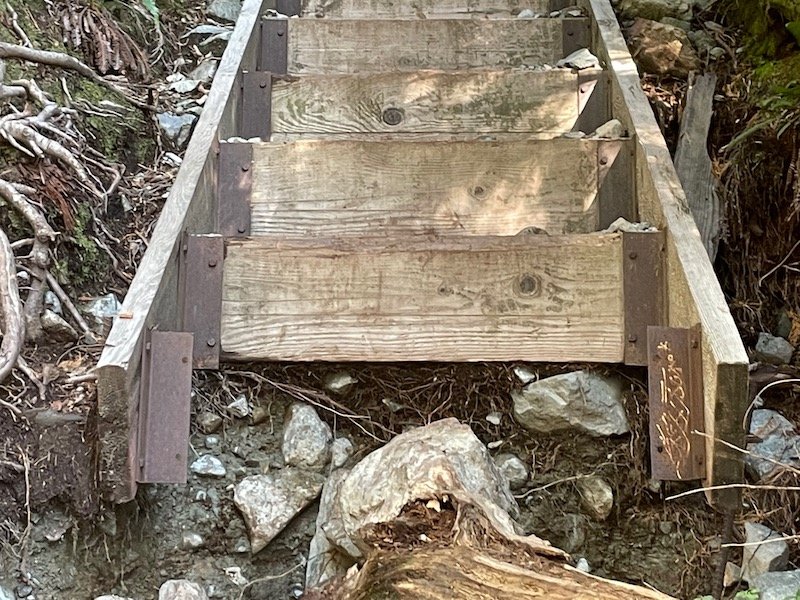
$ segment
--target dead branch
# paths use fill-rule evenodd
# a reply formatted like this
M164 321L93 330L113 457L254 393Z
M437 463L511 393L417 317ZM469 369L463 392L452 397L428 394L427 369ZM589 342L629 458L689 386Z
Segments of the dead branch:
M87 323L72 301L49 271L46 275L46 281L49 287L58 298L62 304L67 310L83 333L88 343L96 343L95 336Z
M0 59L7 58L25 61L57 67L73 71L118 94L137 107L146 110L155 110L153 107L134 98L123 88L103 78L87 65L79 60L64 53L40 50L0 41Z
M0 229L0 310L3 320L3 338L0 344L0 383L6 378L16 363L20 353L25 336L25 322L23 318L23 309L17 286L15 265L13 251L5 232Z

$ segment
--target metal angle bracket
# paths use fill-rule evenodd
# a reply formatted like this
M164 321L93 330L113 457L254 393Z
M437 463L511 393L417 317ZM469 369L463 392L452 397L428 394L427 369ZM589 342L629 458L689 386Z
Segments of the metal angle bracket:
M565 57L577 50L591 47L591 29L590 20L585 17L567 17L561 19L562 27L562 52Z
M580 131L588 135L612 118L611 111L609 89L610 74L606 71L585 70L578 72L578 99L578 117L571 131Z
M706 477L704 427L704 410L701 336L699 326L688 329L665 327L648 327L649 419L651 474L654 479L684 481L701 479Z
M266 18L261 21L260 35L260 50L257 65L257 70L271 72L277 74L286 74L288 69L288 53L289 19Z
M623 270L624 325L624 363L629 365L647 366L650 362L647 345L648 326L659 326L664 323L666 287L665 266L665 245L666 237L663 231L657 232L622 232Z
M617 219L622 217L629 221L633 222L637 220L634 193L635 189L634 158L634 141L630 138L623 139L603 139L597 140L597 153L598 175L597 180L599 223L600 230L608 227Z
M216 197L217 205L217 226L216 231L225 237L244 237L249 236L251 227L251 202L253 163L252 144L241 142L223 142L219 146Z
M183 329L194 334L192 367L199 369L218 369L220 360L224 244L223 237L217 233L206 235L186 235L183 245L181 277L182 283L182 321Z
M239 126L240 137L247 139L254 138L260 138L265 141L269 141L271 135L272 89L272 73L268 71L242 71L242 102Z
M140 398L136 474L136 481L140 483L185 483L187 476L187 464L190 428L190 414L192 379L192 357L193 337L191 333L154 331L147 331L144 345L140 389Z

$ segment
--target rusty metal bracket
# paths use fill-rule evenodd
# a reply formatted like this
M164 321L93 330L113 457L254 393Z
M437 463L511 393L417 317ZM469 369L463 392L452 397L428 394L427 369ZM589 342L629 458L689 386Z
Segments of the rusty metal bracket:
M143 349L137 453L137 483L185 483L187 476L187 462L190 428L190 415L192 380L192 354L193 338L192 333L152 331L147 332Z
M276 0L276 9L278 13L288 16L300 16L301 12L301 0Z
M265 71L243 71L242 76L242 102L239 127L240 136L247 139L254 138L260 138L265 141L269 141L271 135L272 83L272 73Z
M224 248L223 237L219 234L185 235L182 250L181 274L182 328L194 335L192 366L197 369L215 369L219 368L223 274Z
M635 146L632 138L612 140L598 140L598 178L597 185L598 193L599 225L600 229L605 229L620 217L632 222L637 221L637 212L634 192L635 188L634 159Z
M649 379L649 398L651 466L652 477L657 480L692 480L705 478L705 440L701 434L704 430L704 409L702 371L702 352L699 326L690 329L659 327L648 327Z
M261 23L260 51L257 66L257 70L271 72L277 74L286 74L288 66L288 53L289 19L265 18Z
M664 322L666 283L665 270L665 233L661 232L634 232L622 234L624 314L624 363L630 365L648 365L650 361L647 346L648 326L661 326Z
M610 87L610 74L606 71L583 70L578 72L578 117L571 131L579 131L589 134L612 118L609 91Z
M591 29L590 20L585 17L569 17L561 20L562 26L562 52L565 57L575 51L581 49L591 47Z
M234 142L220 143L219 150L216 196L217 200L217 226L216 231L225 237L245 237L250 234L251 222L251 199L253 166L252 145L248 143Z

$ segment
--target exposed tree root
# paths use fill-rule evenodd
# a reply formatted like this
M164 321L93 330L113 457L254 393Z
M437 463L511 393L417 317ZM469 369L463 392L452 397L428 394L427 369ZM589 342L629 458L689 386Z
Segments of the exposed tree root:
M2 313L3 323L2 331L3 335L0 345L0 383L6 378L17 362L25 336L25 323L23 317L23 306L19 295L16 278L16 271L13 250L6 234L0 228L0 313Z

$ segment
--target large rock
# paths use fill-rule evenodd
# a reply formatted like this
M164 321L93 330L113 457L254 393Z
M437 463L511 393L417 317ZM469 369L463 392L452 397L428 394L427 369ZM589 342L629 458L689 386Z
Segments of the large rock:
M745 540L746 544L743 548L742 569L742 578L749 583L753 582L755 578L766 573L785 569L788 564L789 552L788 546L785 541L780 540L781 536L767 527L757 523L745 522Z
M779 413L769 409L755 409L752 414L750 428L750 434L761 441L747 444L748 454L744 456L746 464L756 472L762 479L769 475L782 464L791 466L800 467L800 437L796 434L794 425Z
M629 432L629 426L622 400L622 388L619 380L605 377L585 371L576 371L528 383L521 391L512 392L515 417L520 424L533 431L547 433L574 428L596 436L620 435Z
M237 484L234 491L234 502L243 515L249 531L252 552L256 553L263 549L289 522L319 495L325 480L323 476L315 472L288 467L274 473L247 477Z
M223 21L232 23L236 21L241 11L242 3L240 0L212 0L208 3L207 10L207 14Z
M191 114L182 114L180 115L168 112L157 114L158 123L165 137L172 145L175 149L180 150L184 148L190 136L192 128L198 116Z
M320 419L315 410L310 406L298 403L290 407L284 430L282 451L286 464L304 469L323 470L331 458L331 451L332 435L330 427Z
M16 600L15 594L9 589L1 585L0 586L0 600Z
M158 600L208 600L208 597L204 589L198 584L185 580L168 580L159 588Z
M665 17L670 17L682 19L687 19L691 17L691 4L685 0L621 0L618 5L618 9L624 18L631 19L639 17L652 20L659 20Z
M679 28L669 25L645 19L637 19L629 31L629 43L632 55L642 71L653 74L662 75L670 75L683 78L687 77L690 71L697 70L701 67L701 61L693 47L686 32Z
M800 570L776 572L766 573L758 576L749 582L752 589L758 589L760 592L760 600L794 600L800 590Z
M596 520L602 521L608 518L612 511L614 499L612 487L602 478L597 476L591 476L577 480L576 486L581 496L581 504L585 511Z
M310 542L305 584L306 589L310 589L323 583L347 569L352 562L349 558L349 554L340 552L329 540L325 530L331 531L331 537L346 537L340 532L332 533L331 528L333 523L341 523L341 519L338 513L338 505L335 501L340 489L342 482L349 472L346 468L334 471L325 483L321 494L320 507L317 517L315 534Z
M759 335L755 348L755 356L758 361L776 365L784 365L790 362L795 349L786 339L762 332Z
M319 565L309 566L309 582L341 573L363 555L363 543L359 534L366 525L393 521L407 504L419 500L428 500L449 496L456 504L468 503L484 514L500 534L516 541L544 547L546 543L533 536L525 537L519 535L519 527L511 517L519 511L506 481L490 457L486 448L468 427L453 419L446 419L404 433L367 456L348 473L335 472L336 480L329 484L321 504L314 544L310 554L324 552L327 559L339 566L336 572L322 571ZM550 548L555 555L562 555L557 549Z

